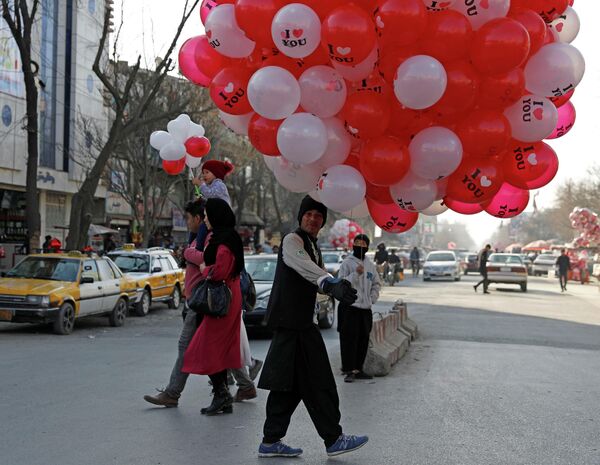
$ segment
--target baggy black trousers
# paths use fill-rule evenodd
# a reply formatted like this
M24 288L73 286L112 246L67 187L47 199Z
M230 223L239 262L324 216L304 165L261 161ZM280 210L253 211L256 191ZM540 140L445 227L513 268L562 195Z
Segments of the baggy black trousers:
M369 340L373 322L373 317L371 309L364 309L340 304L338 308L338 330L340 334L340 342L342 365L342 372L350 372L354 370L362 371L369 345Z

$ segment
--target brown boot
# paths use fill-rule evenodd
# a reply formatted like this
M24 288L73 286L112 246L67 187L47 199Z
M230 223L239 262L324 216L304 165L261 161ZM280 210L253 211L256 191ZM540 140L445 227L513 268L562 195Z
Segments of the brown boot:
M257 392L255 387L250 387L252 388L242 389L238 389L234 399L234 402L241 402L245 400L249 400L253 399L257 397Z
M155 405L167 407L167 408L178 407L178 398L174 398L163 391L159 391L160 393L156 396L145 395L144 400L150 403Z

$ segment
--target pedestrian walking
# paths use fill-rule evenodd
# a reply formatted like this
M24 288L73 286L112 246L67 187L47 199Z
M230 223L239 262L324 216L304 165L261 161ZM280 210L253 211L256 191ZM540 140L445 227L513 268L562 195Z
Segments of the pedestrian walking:
M276 272L266 318L267 325L274 330L273 337L258 386L270 391L267 401L263 440L259 447L259 457L296 457L302 454L302 449L291 447L283 443L292 415L301 401L305 405L319 435L324 441L328 456L335 456L358 449L368 441L367 436L352 436L343 434L340 424L341 417L337 389L324 342L315 321L314 309L318 290L333 297L347 305L352 305L356 300L356 293L348 281L334 278L324 270L322 257L317 242L317 237L327 218L327 207L306 195L301 204L298 216L299 228L283 238L278 257Z
M367 379L372 379L372 376L365 373L363 367L369 344L369 338L373 323L372 307L378 300L381 286L381 282L374 263L366 256L370 242L368 236L361 234L355 237L353 244L353 254L345 258L340 267L338 278L347 279L357 292L357 301L351 305L339 304L338 309L338 330L340 334L340 343L342 363L342 371L345 376L344 382L352 382L356 379L362 380Z
M479 254L478 260L479 262L479 271L483 279L474 286L475 293L477 291L479 286L483 284L484 294L489 294L488 287L489 285L487 267L487 263L492 249L489 243Z
M197 329L197 314L188 307L187 302L190 298L194 289L202 279L201 268L204 264L204 252L196 249L196 239L193 239L184 250L183 256L186 263L185 276L185 297L184 310L182 314L184 322L180 335L178 345L178 355L172 370L168 385L164 390L159 390L159 394L154 396L148 395L144 396L144 400L155 405L170 407L177 407L179 399L188 379L189 374L182 371L184 355ZM205 217L204 201L199 199L186 205L185 212L188 231L195 237Z
M213 387L213 398L210 405L200 412L209 416L221 413L232 413L233 398L229 391L227 383L227 370L241 368L243 364L241 350L241 331L242 297L240 281L240 274L244 267L243 241L235 229L236 222L235 216L228 203L223 199L211 198L206 201L206 213L205 220L210 236L204 252L204 260L206 267L202 272L202 279L209 279L215 282L224 282L231 292L231 301L226 315L219 318L204 316L184 355L183 372L209 376Z
M556 264L558 269L560 286L561 286L561 292L566 292L567 290L568 274L571 269L570 259L566 253L566 249L562 249L561 254L557 259Z

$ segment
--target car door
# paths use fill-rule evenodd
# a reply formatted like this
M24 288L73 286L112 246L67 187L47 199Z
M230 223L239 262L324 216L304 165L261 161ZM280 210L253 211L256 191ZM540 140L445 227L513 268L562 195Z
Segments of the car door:
M115 273L106 259L99 259L97 262L99 272L103 290L103 298L101 306L101 311L109 311L114 308L120 296L120 277L115 276Z
M100 279L97 265L95 260L90 259L83 261L81 278L91 278L95 281L91 283L80 283L79 287L80 291L80 300L79 315L82 316L94 314L99 312L102 304L103 294L102 283Z
M170 261L167 256L161 256L160 258L161 266L163 270L165 279L166 291L166 295L170 296L174 289L177 280L175 271L174 271Z
M151 256L151 275L150 279L153 296L153 298L160 299L168 296L168 292L166 280L166 272L158 254Z

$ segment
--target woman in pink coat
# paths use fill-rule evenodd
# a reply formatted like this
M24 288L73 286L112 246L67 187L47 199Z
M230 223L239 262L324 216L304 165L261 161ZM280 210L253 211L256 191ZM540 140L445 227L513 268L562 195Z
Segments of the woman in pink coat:
M212 381L214 397L210 406L202 410L203 414L212 415L220 413L231 413L233 400L227 386L227 369L236 369L242 366L240 346L240 332L242 301L240 282L240 273L244 267L244 260L242 240L235 230L235 216L227 202L215 198L207 200L205 221L212 234L204 252L204 260L206 267L202 274L202 279L206 279L210 272L212 281L224 281L231 291L232 297L227 316L220 318L205 316L186 351L182 371L195 374L208 375Z

